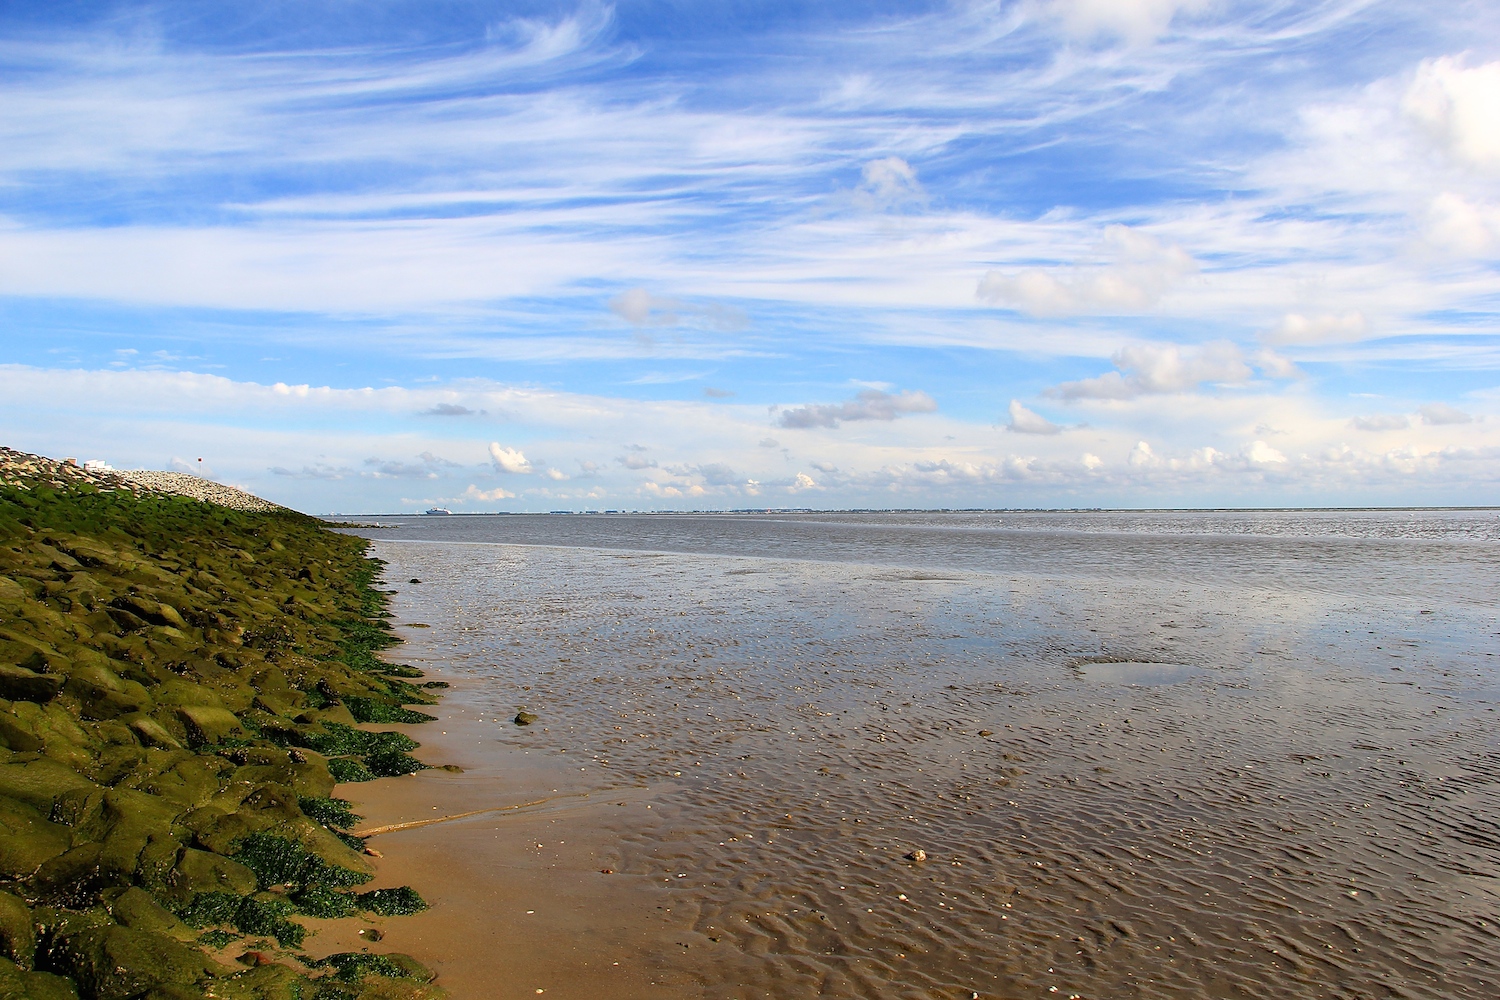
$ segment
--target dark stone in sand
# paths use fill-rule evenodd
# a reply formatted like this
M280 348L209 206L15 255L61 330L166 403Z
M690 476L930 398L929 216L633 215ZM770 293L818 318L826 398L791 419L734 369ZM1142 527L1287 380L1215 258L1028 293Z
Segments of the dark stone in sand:
M535 714L524 711L519 711L513 719L514 724L521 726L527 726L537 721L539 717Z

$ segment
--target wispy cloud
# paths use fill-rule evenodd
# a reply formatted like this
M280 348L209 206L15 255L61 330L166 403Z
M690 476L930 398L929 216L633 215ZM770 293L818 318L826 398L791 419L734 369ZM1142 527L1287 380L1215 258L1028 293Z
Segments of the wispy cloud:
M837 428L843 421L891 421L908 414L933 412L937 410L937 403L924 392L909 390L894 394L876 389L866 389L857 394L855 398L839 404L813 404L782 411L778 419L778 425L785 428Z
M1472 0L1434 7L1409 0L1079 0L769 7L754 19L688 18L665 35L649 4L458 5L441 17L330 17L324 4L240 3L209 16L176 0L91 11L79 4L0 14L0 299L8 314L0 384L35 402L39 385L80 402L46 427L14 401L6 430L16 442L131 423L152 428L119 448L157 464L191 452L296 496L347 498L421 484L457 504L598 500L590 491L662 500L802 494L828 503L1032 488L1053 499L1233 481L1248 495L1297 482L1375 489L1418 473L1486 481L1494 419L1473 381L1500 368L1494 269L1500 243L1500 60L1500 9ZM1051 400L1085 412L1090 441L1068 428L1043 416ZM232 467L221 458L229 440L257 461ZM1347 408L1357 390L1387 398L1362 410ZM1389 410L1407 426L1360 429ZM652 450L626 452L621 427Z

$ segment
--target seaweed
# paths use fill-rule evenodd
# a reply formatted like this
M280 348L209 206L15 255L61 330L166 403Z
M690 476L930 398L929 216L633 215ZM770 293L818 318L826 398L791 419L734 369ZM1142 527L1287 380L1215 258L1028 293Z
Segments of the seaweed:
M354 783L375 780L377 776L358 759L350 758L333 758L327 762L330 773L338 783Z
M297 842L274 834L258 832L249 835L242 840L234 859L252 871L262 889L278 885L303 886L313 884L342 887L357 885L370 880L370 875L329 863Z
M366 976L375 975L390 978L409 978L430 980L431 973L409 960L399 961L406 957L356 952L345 952L327 956L323 959L309 962L310 967L334 969L333 978L346 983L357 983Z
M283 947L299 947L306 936L306 928L285 918L295 911L292 902L276 899L265 900L250 896L238 896L221 892L199 893L178 915L189 927L200 928L229 926L246 935L272 937Z
M303 814L330 829L348 829L364 818L352 812L351 803L344 799L325 797L300 797L298 802Z
M309 916L320 918L338 918L352 916L360 910L359 897L323 886L310 886L292 895L291 899L299 912Z
M411 724L434 721L436 717L376 699L356 696L348 696L343 700L357 721L366 723Z
M373 890L357 895L359 908L385 916L410 915L427 909L427 904L415 890L407 885L395 888Z

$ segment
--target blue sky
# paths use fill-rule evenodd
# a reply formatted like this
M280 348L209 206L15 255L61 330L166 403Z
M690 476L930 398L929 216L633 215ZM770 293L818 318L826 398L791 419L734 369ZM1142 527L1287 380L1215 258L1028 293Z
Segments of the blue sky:
M10 446L131 467L196 469L307 511L896 507L1494 504L1500 473L1500 12L1492 3L1027 0L985 3L716 3L252 2L248 3L0 3L0 420Z

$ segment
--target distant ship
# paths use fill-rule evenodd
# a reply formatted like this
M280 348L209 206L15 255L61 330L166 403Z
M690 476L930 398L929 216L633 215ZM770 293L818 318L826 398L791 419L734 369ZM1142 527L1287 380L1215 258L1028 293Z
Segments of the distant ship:
M451 515L452 511L446 508L434 507L425 511L425 515Z

